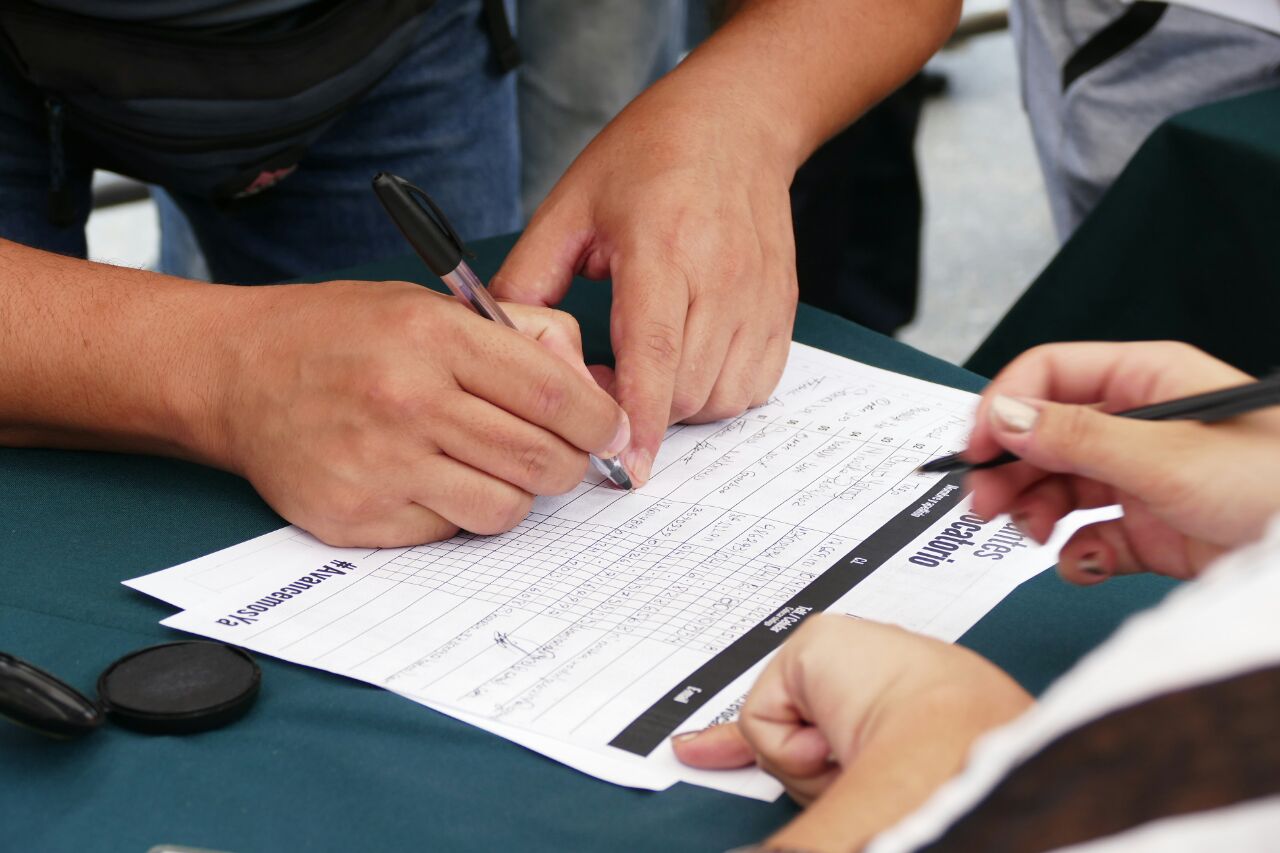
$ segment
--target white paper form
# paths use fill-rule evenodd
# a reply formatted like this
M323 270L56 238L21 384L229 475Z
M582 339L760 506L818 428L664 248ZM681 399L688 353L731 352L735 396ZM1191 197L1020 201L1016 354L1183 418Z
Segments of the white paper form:
M873 368L795 344L785 375L770 403L730 422L672 428L659 454L653 479L637 493L620 493L592 479L563 497L539 499L527 521L500 537L459 536L444 543L392 550L331 549L291 527L171 570L131 581L130 586L190 608L165 624L383 686L611 781L654 789L682 779L763 798L777 796L778 786L755 771L710 775L681 767L670 754L666 737L725 715L784 637L810 613L827 609L898 623L953 641L1021 581L1052 565L1056 552L1031 547L1011 527L968 515L955 482L913 474L920 462L963 446L974 396Z

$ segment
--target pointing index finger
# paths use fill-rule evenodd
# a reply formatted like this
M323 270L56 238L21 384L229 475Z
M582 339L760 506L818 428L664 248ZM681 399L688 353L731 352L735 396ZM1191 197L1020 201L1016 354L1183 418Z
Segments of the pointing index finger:
M653 461L670 422L672 399L682 351L690 288L685 275L672 264L653 260L623 257L615 266L611 330L617 365L615 395L631 421L631 447L623 454L623 463L640 483L646 482L651 474Z

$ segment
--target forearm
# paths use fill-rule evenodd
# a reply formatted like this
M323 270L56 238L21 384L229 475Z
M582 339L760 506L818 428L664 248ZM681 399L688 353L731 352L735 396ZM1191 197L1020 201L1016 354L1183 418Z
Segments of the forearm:
M922 67L952 32L960 14L960 0L729 0L725 4L726 23L662 82L680 80L684 86L707 93L725 107L767 129L778 154L796 169L814 149L891 92Z
M235 289L63 257L0 240L0 443L8 445L145 451L217 463L213 400L222 392L214 356L224 345L225 306Z

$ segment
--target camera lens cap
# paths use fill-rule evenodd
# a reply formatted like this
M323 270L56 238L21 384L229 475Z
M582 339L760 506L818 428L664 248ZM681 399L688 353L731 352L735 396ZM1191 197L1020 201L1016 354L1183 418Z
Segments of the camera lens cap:
M112 664L99 678L97 688L104 708L113 722L138 731L160 734L185 734L210 730L234 721L248 711L258 695L261 678L260 668L247 653L235 647L216 642L188 641L154 646L131 653Z
M103 715L98 705L62 681L30 664L5 653L0 653L0 714L20 724L49 735L62 738L71 738L81 736L97 729L103 723Z

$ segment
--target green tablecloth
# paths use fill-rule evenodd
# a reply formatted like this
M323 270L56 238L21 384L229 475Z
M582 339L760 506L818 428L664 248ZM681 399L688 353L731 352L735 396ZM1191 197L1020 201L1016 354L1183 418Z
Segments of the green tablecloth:
M1170 119L1153 133L1092 213L965 366L988 377L1028 347L1058 340L1185 340L1256 375L1280 365L1277 319L1280 315L1280 88L1202 107Z
M185 738L144 736L111 726L80 742L53 742L11 725L0 725L0 847L37 851L90 850L141 851L160 841L236 851L376 850L718 850L760 838L794 813L786 800L767 805L686 785L652 795L600 782L387 692L337 677L264 658L262 697L246 719L222 730ZM88 692L106 664L132 649L178 636L155 623L172 609L118 585L122 579L163 568L274 529L282 521L237 477L179 462L121 455L2 449L0 453L0 648L51 670ZM1025 585L964 639L1038 690L1111 631L1124 615L1155 600L1168 586L1154 579L1127 579L1085 591L1068 588L1050 574ZM979 388L979 377L819 311L801 307L796 339L869 363L970 390ZM567 304L582 321L590 355L607 355L607 287L582 283ZM423 279L425 270L406 258L364 267L350 277ZM500 240L479 245L478 272L491 274L511 243Z

